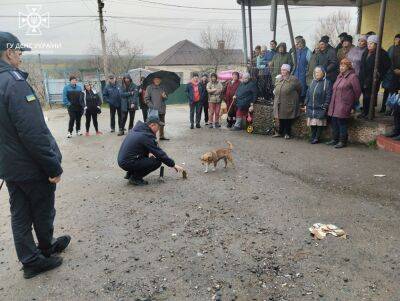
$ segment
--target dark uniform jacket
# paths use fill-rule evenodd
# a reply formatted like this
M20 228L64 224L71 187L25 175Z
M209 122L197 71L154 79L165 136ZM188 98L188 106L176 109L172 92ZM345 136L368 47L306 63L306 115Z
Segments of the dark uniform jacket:
M151 153L164 164L170 167L174 167L175 163L158 145L156 141L156 137L153 133L148 125L140 121L138 121L133 129L128 134L122 144L118 156L118 164L122 169L134 160L142 158L147 158L150 152Z
M126 112L135 110L139 109L139 91L138 87L134 84L130 76L128 74L124 76L123 81L121 88L121 111ZM127 78L130 80L130 84L127 86L125 83L125 78ZM133 110L132 105L136 106Z
M250 108L251 103L255 102L257 98L257 88L254 82L250 80L250 81L241 83L236 91L235 96L237 97L236 102L237 109L238 108L242 110L246 110Z
M120 108L121 106L121 87L116 83L114 84L108 83L105 87L103 91L103 99L110 105L115 106L113 107Z
M36 181L58 176L62 174L61 161L62 157L56 142L46 124L39 100L30 86L26 81L28 74L24 72L14 68L0 59L0 178L10 182L27 182Z

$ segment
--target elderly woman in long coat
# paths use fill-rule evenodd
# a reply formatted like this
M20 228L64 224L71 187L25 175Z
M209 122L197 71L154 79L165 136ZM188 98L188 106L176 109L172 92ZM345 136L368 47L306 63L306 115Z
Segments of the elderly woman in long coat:
M351 60L343 59L340 64L340 73L333 86L332 97L329 107L328 114L331 118L332 136L332 140L326 144L331 145L337 148L342 148L347 145L348 135L348 128L347 124L351 114L355 101L358 100L361 94L361 88L359 80L352 66Z
M302 87L300 82L294 75L290 75L290 71L291 67L287 64L283 64L281 68L281 76L277 78L274 91L275 96L274 105L274 115L275 119L279 119L279 129L278 133L273 136L276 137L282 137L282 136L286 139L291 139L291 133L292 121L300 115L300 98L302 91Z

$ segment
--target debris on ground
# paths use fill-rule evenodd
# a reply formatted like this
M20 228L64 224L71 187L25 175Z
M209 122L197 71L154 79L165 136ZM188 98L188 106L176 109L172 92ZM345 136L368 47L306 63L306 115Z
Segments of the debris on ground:
M338 237L346 239L347 235L345 231L336 226L332 224L328 224L316 223L317 224L313 224L313 226L309 228L309 232L310 231L312 236L316 239L321 240L325 238L327 234L330 234L336 237Z

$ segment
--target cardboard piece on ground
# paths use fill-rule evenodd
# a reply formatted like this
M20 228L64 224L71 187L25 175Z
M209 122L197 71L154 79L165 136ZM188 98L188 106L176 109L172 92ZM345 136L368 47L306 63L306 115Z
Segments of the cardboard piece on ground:
M338 237L346 239L347 235L345 231L336 226L332 224L328 224L316 223L317 224L313 224L313 226L309 228L309 230L312 236L316 239L321 240L325 238L327 234L330 234L336 237Z

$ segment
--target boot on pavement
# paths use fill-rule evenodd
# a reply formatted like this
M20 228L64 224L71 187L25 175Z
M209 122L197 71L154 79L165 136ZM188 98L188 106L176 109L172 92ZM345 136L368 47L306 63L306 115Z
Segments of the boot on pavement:
M23 276L25 279L29 279L47 271L54 269L58 267L62 264L63 260L61 257L54 256L49 258L42 256L44 255L39 255L39 256L34 262L27 264L26 263L23 267Z

